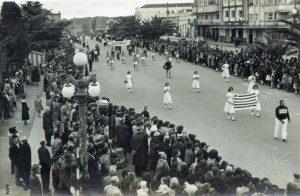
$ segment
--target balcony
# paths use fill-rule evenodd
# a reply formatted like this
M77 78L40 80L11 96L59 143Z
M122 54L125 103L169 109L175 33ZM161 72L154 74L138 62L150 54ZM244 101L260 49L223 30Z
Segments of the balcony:
M193 7L193 11L191 11L195 14L200 13L206 13L215 12L219 12L220 8L218 4L209 4L211 5L206 5Z

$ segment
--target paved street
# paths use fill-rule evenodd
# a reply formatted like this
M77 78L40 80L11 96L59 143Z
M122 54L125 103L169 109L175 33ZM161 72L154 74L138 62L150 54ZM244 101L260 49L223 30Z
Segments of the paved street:
M101 50L100 62L94 63L93 68L101 85L101 96L109 97L111 102L117 105L136 108L136 112L141 112L146 104L151 116L157 116L163 120L167 120L177 125L183 125L188 133L195 133L200 141L204 141L210 145L210 149L216 148L223 159L239 167L247 169L255 176L266 177L279 186L285 188L288 181L292 180L293 171L299 171L299 150L300 110L300 97L280 91L271 89L266 86L259 86L261 94L260 98L262 109L260 118L254 117L247 111L237 111L235 122L227 120L227 116L223 111L228 87L233 85L236 93L245 93L248 85L242 79L233 77L229 83L225 83L221 77L221 73L185 62L173 63L172 79L165 79L165 72L162 67L165 61L162 56L156 56L157 61L152 62L148 56L146 60L147 67L139 67L139 71L133 71L133 65L126 49L124 48L127 59L125 65L116 60L114 72L110 70L106 63L105 55L112 47L105 47L100 42ZM5 126L1 125L1 156L5 158L0 163L1 179L0 195L4 195L8 184L12 192L16 191L26 196L30 191L24 192L13 185L13 177L10 173L10 162L8 158L8 146L7 131L10 126L17 126L18 130L23 130L25 135L30 136L29 143L32 149L32 163L38 163L37 150L39 146L39 141L44 137L41 118L31 118L32 128L30 133L31 126L23 126L20 120L20 106L14 119L5 122ZM280 99L284 99L290 111L292 121L288 126L288 143L273 140L275 109ZM163 85L168 81L172 90L173 110L164 109L163 103ZM197 70L200 74L201 94L193 92L191 85L193 72ZM123 82L127 71L131 71L133 78L133 93L128 93ZM27 93L32 98L28 100L33 117L33 102L35 95L41 91L41 86L37 87L29 87ZM88 40L90 47L94 48L96 41Z

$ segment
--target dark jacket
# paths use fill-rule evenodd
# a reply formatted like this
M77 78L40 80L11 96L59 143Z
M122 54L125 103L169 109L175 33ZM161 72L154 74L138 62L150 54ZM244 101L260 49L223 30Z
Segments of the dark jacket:
M169 70L172 68L171 64L172 63L168 61L168 62L165 63L163 67L164 69Z
M31 173L29 182L30 184L30 196L41 196L43 195L42 186L40 179L34 174L32 174Z
M25 143L20 145L21 146L20 151L20 163L21 165L20 170L24 171L28 171L27 172L31 170L31 148L27 141Z
M16 144L12 144L12 145L9 149L9 157L13 163L13 164L18 166L20 162L20 146L19 148Z
M45 130L46 134L53 135L53 125L52 112L50 111L46 111L43 115L43 129Z
M143 167L147 165L148 155L148 136L146 132L140 131L141 132L137 132L134 136L133 134L132 143L132 148L135 152L135 154L133 158L133 164L137 167Z
M38 153L40 164L42 168L43 171L43 169L50 170L51 168L52 161L49 150L44 146L42 146L38 149Z
M29 106L28 108L26 100L22 100L21 104L22 102L22 120L25 120L23 121L28 120L30 119L29 114Z

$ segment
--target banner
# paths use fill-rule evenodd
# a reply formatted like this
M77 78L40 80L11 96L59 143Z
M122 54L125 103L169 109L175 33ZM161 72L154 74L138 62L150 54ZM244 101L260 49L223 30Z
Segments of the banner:
M257 95L254 93L250 93L246 94L235 94L237 95L233 98L234 104L235 111L236 110L244 110L255 109L258 101Z
M110 41L109 40L108 45L117 46L125 46L130 45L131 40L117 41L116 41L112 40L114 41Z

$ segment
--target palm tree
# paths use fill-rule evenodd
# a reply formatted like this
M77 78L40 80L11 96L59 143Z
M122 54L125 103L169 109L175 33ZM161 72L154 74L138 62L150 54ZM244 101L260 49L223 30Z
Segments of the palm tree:
M161 17L154 16L147 20L143 21L143 23L141 31L141 35L145 37L154 39L158 38L163 35L167 34L171 34L175 32L175 24L165 18Z
M299 68L300 52L300 23L297 23L297 19L295 17L293 21L285 20L287 19L282 19L278 20L278 21L290 26L290 28L279 29L275 30L275 32L280 33L286 35L286 38L278 40L277 43L277 45L283 45L287 47L286 54L287 55L299 54L298 55L297 61L297 65ZM297 15L298 20L300 19L299 15Z
M129 37L139 35L139 34L141 27L141 21L138 17L134 16L128 16L124 17L120 17L118 18L116 23L111 27L111 33L117 37Z
M249 43L248 48L258 56L261 57L263 53L266 53L271 55L273 60L274 59L280 58L283 56L289 51L289 46L285 44L279 44L277 43L281 40L277 38L274 39L268 36L265 36L265 37L267 41L266 43L261 41L256 41L252 44L250 44Z

